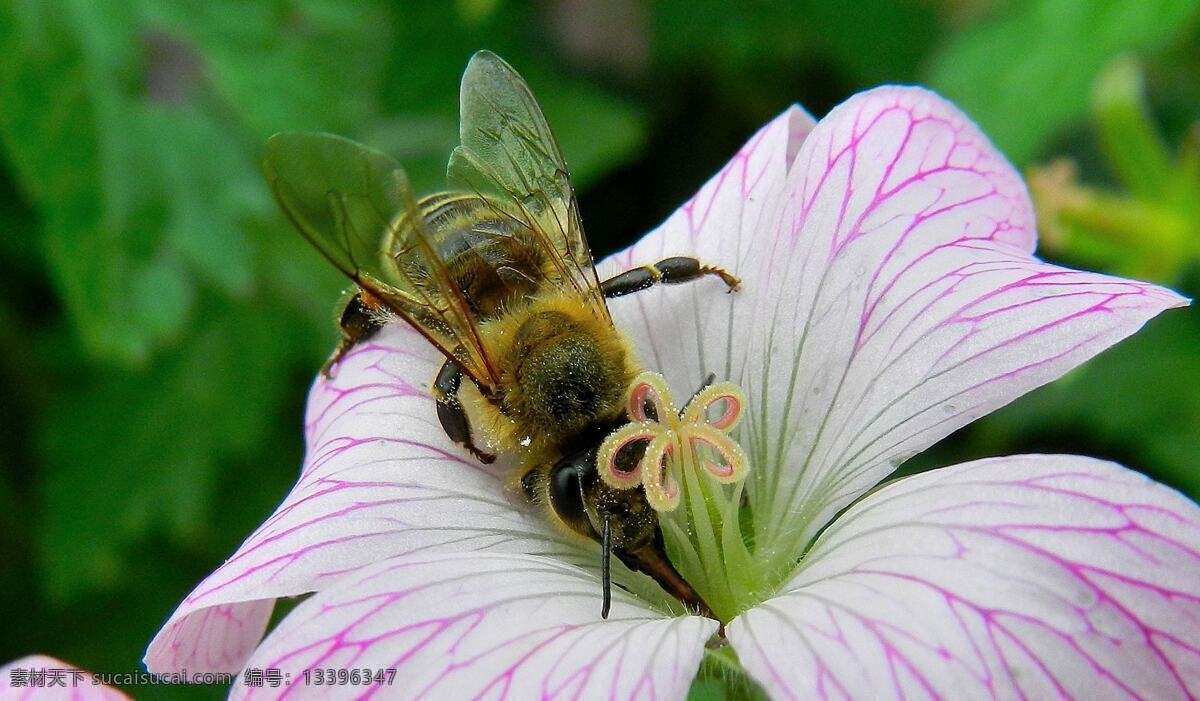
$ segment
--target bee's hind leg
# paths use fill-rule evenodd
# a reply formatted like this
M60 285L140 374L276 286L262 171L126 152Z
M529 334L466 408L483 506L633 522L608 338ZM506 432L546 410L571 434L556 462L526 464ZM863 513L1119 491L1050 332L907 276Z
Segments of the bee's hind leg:
M496 456L482 451L473 443L468 418L458 397L458 392L463 376L462 371L452 361L446 360L434 381L433 392L437 405L438 418L447 436L454 442L460 444L479 460L485 464L492 463Z
M600 286L605 298L618 297L647 289L657 284L676 284L699 279L706 275L712 275L720 278L728 287L729 292L737 291L740 286L740 279L719 267L707 265L693 257L670 257L653 264L631 269L602 282Z

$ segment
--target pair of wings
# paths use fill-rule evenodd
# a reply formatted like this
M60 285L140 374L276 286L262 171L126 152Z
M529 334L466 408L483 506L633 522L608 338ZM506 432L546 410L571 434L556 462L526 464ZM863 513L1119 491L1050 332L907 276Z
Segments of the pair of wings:
M438 251L436 234L422 216L403 168L386 154L338 136L319 133L281 133L268 140L265 167L271 190L294 225L322 254L366 292L417 329L486 392L498 386L497 349L489 347L471 308ZM573 293L598 316L609 318L580 220L574 192L560 150L539 107L525 82L508 64L490 52L479 52L469 61L460 88L460 144L453 152L446 172L451 186L478 195L494 205L494 212L528 231L524 244L539 247L540 258L549 262L543 286Z

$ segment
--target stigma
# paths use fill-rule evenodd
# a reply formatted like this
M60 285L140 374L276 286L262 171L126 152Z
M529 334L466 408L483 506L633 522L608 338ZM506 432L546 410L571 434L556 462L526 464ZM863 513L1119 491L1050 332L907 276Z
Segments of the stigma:
M749 462L741 446L728 435L738 425L746 402L744 394L736 384L728 382L709 384L699 391L678 412L664 377L656 372L643 372L635 378L626 391L626 410L631 422L615 431L602 442L597 457L598 472L607 485L616 489L629 489L642 486L649 504L658 512L671 512L679 506L684 472L702 473L719 484L735 484L745 479Z

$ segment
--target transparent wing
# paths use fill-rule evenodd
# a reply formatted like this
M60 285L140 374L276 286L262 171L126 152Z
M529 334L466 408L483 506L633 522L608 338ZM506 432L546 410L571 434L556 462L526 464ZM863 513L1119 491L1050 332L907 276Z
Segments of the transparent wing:
M341 137L322 133L280 133L268 139L265 163L266 176L274 195L297 229L334 265L367 292L422 333L486 391L496 387L497 374L481 342L474 319L451 275L431 244L407 178L400 165L386 154ZM421 263L401 269L383 249L385 241L403 240L410 251L410 258Z
M562 154L541 110L524 80L504 61L488 51L475 53L465 70L460 89L460 143L449 161L448 178L453 185L513 203L496 213L516 218L534 234L535 243L553 266L551 283L560 289L576 291L583 302L592 306L596 315L608 316L589 248L585 239L574 192Z

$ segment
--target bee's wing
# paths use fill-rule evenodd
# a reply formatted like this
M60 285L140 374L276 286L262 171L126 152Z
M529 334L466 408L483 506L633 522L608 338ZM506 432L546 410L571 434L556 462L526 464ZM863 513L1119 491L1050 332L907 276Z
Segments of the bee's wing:
M339 136L320 133L280 133L268 139L265 163L267 178L274 195L297 229L334 265L367 292L412 325L485 390L496 387L497 374L482 345L473 315L445 266L431 246L407 178L397 162L385 154ZM403 239L421 264L419 268L400 269L382 248L385 242ZM423 279L411 280L414 271Z
M598 315L609 318L591 255L585 239L573 187L558 145L538 105L524 80L504 61L487 50L474 54L464 73L460 89L460 145L454 150L448 166L448 179L452 183L480 194L503 198L513 204L496 213L516 218L532 232L533 243L542 249L546 259L554 264L550 283L563 290L574 290Z

